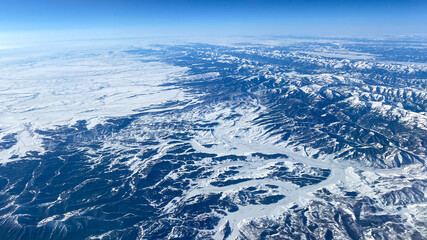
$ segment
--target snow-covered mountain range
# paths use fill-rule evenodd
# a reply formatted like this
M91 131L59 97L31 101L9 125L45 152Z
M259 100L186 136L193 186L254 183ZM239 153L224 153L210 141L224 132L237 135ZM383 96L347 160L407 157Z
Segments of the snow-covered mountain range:
M108 47L93 49L78 49L34 55L24 54L16 56L9 50L2 52L0 79L0 235L6 239L427 239L427 182L425 161L427 157L427 47L421 40L302 39L277 39L273 41L254 41L227 43L152 44L142 46Z

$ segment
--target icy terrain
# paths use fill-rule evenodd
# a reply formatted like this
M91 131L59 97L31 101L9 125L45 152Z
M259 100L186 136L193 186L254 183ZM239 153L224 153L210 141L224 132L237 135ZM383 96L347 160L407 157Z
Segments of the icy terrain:
M427 135L427 48L423 42L406 40L308 39L290 39L260 40L249 39L245 42L207 44L196 43L111 47L53 52L37 55L2 53L0 80L0 162L0 237L7 239L422 239L427 239L426 159Z

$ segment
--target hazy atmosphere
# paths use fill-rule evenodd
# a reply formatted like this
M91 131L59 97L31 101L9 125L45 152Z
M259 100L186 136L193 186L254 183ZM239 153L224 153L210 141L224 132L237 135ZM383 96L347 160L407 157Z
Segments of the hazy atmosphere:
M427 28L426 1L418 0L399 1L391 0L362 0L358 1L340 0L328 0L324 1L310 0L230 0L141 0L85 0L3 0L0 4L0 32L17 35L25 33L34 36L41 36L52 39L57 38L76 38L76 33L80 37L147 37L174 36L251 35L355 36L359 35L402 35L425 34Z

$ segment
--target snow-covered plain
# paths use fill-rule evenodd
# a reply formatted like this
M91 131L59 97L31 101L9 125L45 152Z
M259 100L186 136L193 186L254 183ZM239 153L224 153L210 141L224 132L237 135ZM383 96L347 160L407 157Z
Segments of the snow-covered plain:
M17 134L18 144L11 148L0 153L1 162L7 161L11 155L24 155L27 151L34 150L43 152L35 129L46 129L61 125L70 125L79 120L86 120L91 127L110 117L126 116L145 107L170 101L181 100L187 97L181 90L171 87L165 87L161 85L184 74L187 68L168 65L152 58L141 58L124 53L121 48L89 49L80 50L77 46L67 51L61 50L35 54L29 49L24 49L15 55L11 54L8 59L0 61L0 138L9 134Z

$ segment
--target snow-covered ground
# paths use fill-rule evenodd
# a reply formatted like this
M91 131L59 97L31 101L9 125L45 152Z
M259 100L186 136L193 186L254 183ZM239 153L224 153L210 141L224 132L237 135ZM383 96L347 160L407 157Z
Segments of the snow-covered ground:
M3 219L21 218L23 211L37 210L49 206L37 218L36 230L54 224L54 229L73 231L75 218L99 217L100 227L111 210L98 203L98 198L118 210L113 218L126 229L136 227L140 238L165 235L171 237L208 236L223 240L225 228L229 228L229 239L262 234L268 221L306 233L321 239L327 230L337 238L351 236L347 225L350 219L361 229L359 233L372 237L377 226L365 228L364 218L383 217L392 224L407 221L407 229L423 229L417 224L425 219L425 165L422 158L425 153L423 133L426 129L425 101L426 95L420 78L412 74L423 74L425 64L406 66L376 62L376 54L323 48L316 51L307 44L304 51L290 52L249 45L230 50L189 44L172 50L165 46L149 47L159 51L164 59L144 55L144 51L129 54L123 50L140 49L131 45L84 47L75 44L65 51L64 47L38 48L6 46L0 49L0 113L0 139L16 133L17 143L0 153L0 163L7 163L12 155L22 156L33 150L43 153L42 143L52 147L47 154L34 157L35 161L25 161L28 182L18 195L8 179L14 179L8 168L20 162L1 164L5 177L0 179L8 188L4 193L10 201ZM381 75L383 71L407 75L415 84L403 87L385 82L365 84L366 79L389 79ZM387 139L388 132L374 126L377 117L383 120L396 119L395 123L402 127ZM121 236L116 227L106 228L89 238ZM125 119L134 112L143 112L129 118L129 125L117 127L108 121L113 117ZM77 120L87 120L89 130L73 129ZM59 188L70 181L76 185L51 194L47 187ZM292 223L280 224L287 213L297 218ZM398 147L408 137L421 140L410 142L406 148ZM419 143L418 155L409 155L411 147ZM127 219L145 217L151 215L145 220L140 219L125 227ZM372 115L360 122L355 122L370 110ZM365 75L373 69L378 71L376 78ZM57 147L58 139L64 139L65 148ZM35 227L13 219L15 225ZM387 145L393 150L376 153ZM67 175L76 168L74 181ZM34 194L34 198L26 203L28 194ZM60 124L69 132L55 129ZM51 129L39 135L36 130ZM152 209L139 215L138 210ZM353 154L352 150L359 151L365 155ZM164 62L172 62L183 67L174 66ZM42 164L32 169L34 162ZM281 46L273 41L270 45ZM372 120L374 125L365 125ZM16 207L7 212L9 206Z
M182 91L176 88L159 86L182 75L187 69L182 67L172 66L149 57L144 58L124 53L122 48L109 48L105 49L81 50L77 47L73 47L68 51L58 51L52 50L41 54L39 50L32 52L31 48L20 49L15 55L9 53L9 58L4 58L0 62L0 138L8 134L17 133L18 144L11 148L0 153L0 162L7 161L11 155L22 155L29 150L43 151L40 147L40 141L33 130L51 128L57 125L70 125L79 120L87 120L89 128L110 117L125 116L145 107L174 100L182 100L187 97Z

